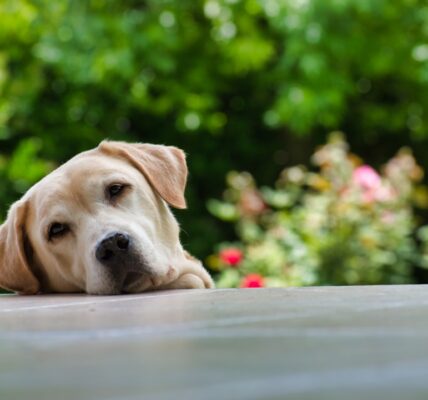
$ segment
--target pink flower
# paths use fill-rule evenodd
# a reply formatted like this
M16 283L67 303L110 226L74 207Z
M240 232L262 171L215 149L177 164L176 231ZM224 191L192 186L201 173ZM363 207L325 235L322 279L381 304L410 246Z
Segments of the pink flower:
M379 188L382 184L381 179L378 173L371 167L367 165L363 165L355 169L353 173L352 180L353 183L365 190L375 190Z
M377 201L384 202L388 202L396 199L396 194L392 188L384 185L380 186L375 192L375 198Z
M384 224L389 225L393 224L395 222L396 218L394 214L395 213L389 212L391 211L387 211L383 213L381 217L381 220Z
M264 287L264 281L262 276L258 274L250 274L246 276L245 276L241 282L240 288L259 288Z
M229 247L231 248L226 248L220 251L219 256L221 261L226 264L230 265L234 267L238 265L242 260L243 258L243 254L241 250L237 248Z
M266 208L266 206L259 192L253 189L247 189L241 194L240 203L240 207L243 214L249 216L256 216L261 214Z
M396 197L396 195L392 188L384 184L378 173L371 167L367 165L363 165L363 166L356 168L353 173L352 180L353 185L361 189L362 202L368 204L375 202L388 202L393 201Z

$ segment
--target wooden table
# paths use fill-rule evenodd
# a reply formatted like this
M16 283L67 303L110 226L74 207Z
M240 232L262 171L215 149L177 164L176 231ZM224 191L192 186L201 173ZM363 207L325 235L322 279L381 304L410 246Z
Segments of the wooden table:
M226 399L323 399L328 400L395 399L399 400L428 399L428 286L374 286L370 287L325 287L293 289L193 290L106 297L88 296L0 296L0 400L47 400L118 399L122 400L183 399L221 400Z

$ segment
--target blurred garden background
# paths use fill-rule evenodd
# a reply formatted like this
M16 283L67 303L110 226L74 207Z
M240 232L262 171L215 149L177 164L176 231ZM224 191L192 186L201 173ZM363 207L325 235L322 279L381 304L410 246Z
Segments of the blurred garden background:
M105 138L176 145L187 152L190 172L187 194L189 210L175 212L183 229L182 240L186 248L204 261L216 275L219 286L273 286L292 285L427 282L428 229L427 196L423 173L428 167L428 3L424 0L85 0L0 0L0 212L3 219L9 205L46 173L80 151L93 147Z

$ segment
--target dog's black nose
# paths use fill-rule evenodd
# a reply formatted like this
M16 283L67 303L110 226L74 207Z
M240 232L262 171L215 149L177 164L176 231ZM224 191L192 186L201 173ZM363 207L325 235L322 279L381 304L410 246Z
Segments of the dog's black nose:
M115 233L110 234L106 237L97 245L95 254L98 261L106 265L115 263L121 256L126 254L128 250L130 242L129 235L122 233L115 232Z

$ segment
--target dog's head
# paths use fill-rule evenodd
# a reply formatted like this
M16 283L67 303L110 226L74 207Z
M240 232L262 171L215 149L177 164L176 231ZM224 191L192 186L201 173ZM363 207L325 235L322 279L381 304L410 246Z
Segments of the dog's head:
M7 219L0 228L0 286L20 293L55 292L85 292L95 294L135 293L160 285L171 272L172 259L180 256L183 251L179 241L179 227L167 204L179 208L186 208L184 193L187 176L187 168L183 151L174 147L106 141L100 144L97 148L78 155L47 176L34 186L17 202L10 209Z

